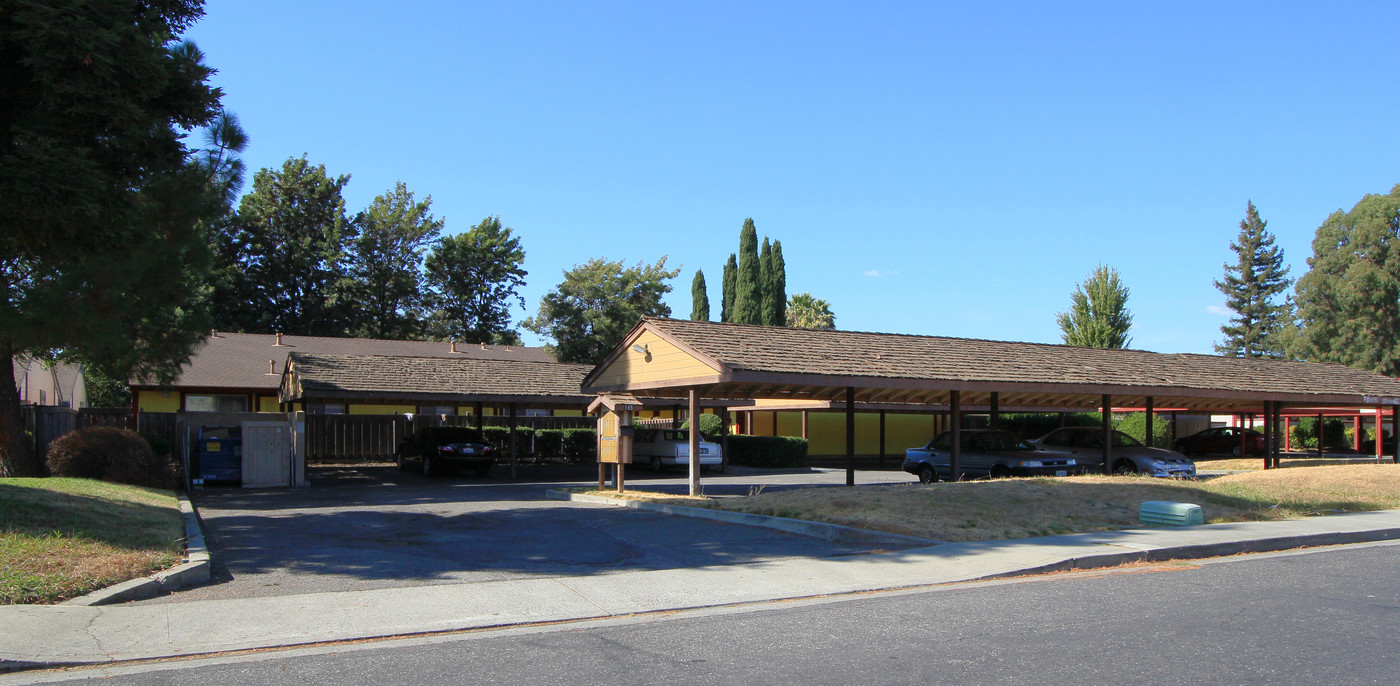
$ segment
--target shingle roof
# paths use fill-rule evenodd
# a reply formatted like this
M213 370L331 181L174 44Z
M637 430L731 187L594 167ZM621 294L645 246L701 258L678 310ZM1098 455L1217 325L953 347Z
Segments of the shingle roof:
M592 397L580 392L580 385L591 366L550 362L437 357L319 354L294 352L289 354L282 395L283 402L306 398L377 398L432 399L467 401L479 399L506 400L517 397L571 404L586 404Z
M1066 392L1075 386L1090 394L1104 387L1150 391L1174 389L1184 396L1227 393L1309 396L1356 396L1355 403L1400 401L1400 380L1336 364L1236 358L1196 354L1167 354L1136 350L1109 350L1059 345L911 335L768 327L647 317L639 326L650 329L724 369L727 380L785 379L794 383L804 378L835 387L832 377L878 381L880 386L893 387L906 380L920 387L1046 388Z
M361 355L398 355L468 359L487 359L544 362L554 362L544 348L456 343L456 353L449 342L435 342L283 335L280 347L274 334L249 334L217 332L202 342L171 386L175 387L196 388L265 389L269 393L276 393L288 352ZM269 375L269 360L274 371Z

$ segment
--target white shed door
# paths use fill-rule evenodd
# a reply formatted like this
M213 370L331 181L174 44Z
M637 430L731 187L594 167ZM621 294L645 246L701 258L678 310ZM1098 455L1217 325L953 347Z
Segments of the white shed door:
M242 427L243 446L242 467L243 487L292 486L291 466L292 462L291 433L289 425L285 422L243 422Z

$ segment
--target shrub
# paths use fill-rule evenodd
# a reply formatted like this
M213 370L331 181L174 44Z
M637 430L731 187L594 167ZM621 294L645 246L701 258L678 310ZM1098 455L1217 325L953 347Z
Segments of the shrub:
M557 457L563 455L563 449L564 429L534 429L534 445L536 457Z
M733 465L766 468L798 468L807 466L808 440L796 437L731 435L728 442L728 462Z
M712 414L701 414L699 419L700 431L701 436L712 441L723 435L723 420L720 416ZM688 429L690 425L689 418L681 426L682 429Z
M174 489L178 483L178 469L169 459L156 457L148 443L138 434L130 430L113 427L89 427L68 433L50 444L47 459L47 465L52 476L95 479L112 482L166 489Z
M510 453L510 431L509 427L491 426L484 426L482 430L484 441L496 449L497 455L508 458ZM529 427L516 427L517 456L526 456L530 454L531 438L535 435L535 430Z
M1170 448L1172 444L1170 420L1154 413L1153 432L1153 438L1150 442L1145 439L1146 425L1146 413L1139 412L1135 413L1116 414L1113 416L1114 428L1135 438L1153 447Z
M1318 420L1314 417L1303 417L1290 429L1290 441L1293 448L1317 449L1318 443ZM1339 419L1325 419L1324 424L1324 448L1352 447L1348 432L1343 421Z
M563 430L562 448L563 454L570 462L597 462L597 441L596 430L591 428L575 428Z
M1000 428L1011 431L1023 439L1030 440L1037 439L1062 425L1059 413L1008 413L1000 415L999 422ZM1063 426L1101 426L1101 417L1096 413L1070 413L1065 416Z

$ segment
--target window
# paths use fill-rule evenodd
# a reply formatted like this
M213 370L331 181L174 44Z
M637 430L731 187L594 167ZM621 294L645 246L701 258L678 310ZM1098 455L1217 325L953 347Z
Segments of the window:
M421 405L417 414L428 415L455 415L455 407L450 405Z
M248 408L248 397L241 395L185 395L185 410L203 412L246 412Z
M1057 430L1049 435L1044 441L1044 444L1056 446L1071 446L1073 443L1073 432L1065 430Z

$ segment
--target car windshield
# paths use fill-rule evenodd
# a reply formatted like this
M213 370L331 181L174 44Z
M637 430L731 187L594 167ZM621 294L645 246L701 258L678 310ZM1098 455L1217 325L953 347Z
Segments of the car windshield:
M667 441L682 441L684 442L689 440L688 430L666 430L664 433L663 439Z
M1114 447L1139 447L1143 445L1138 439L1124 433L1117 431L1113 431L1113 443Z
M980 439L987 450L992 451L1023 450L1032 450L1033 448L1013 433L1008 431L993 431L981 434Z

